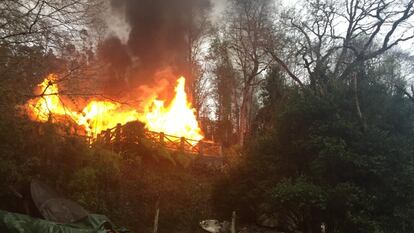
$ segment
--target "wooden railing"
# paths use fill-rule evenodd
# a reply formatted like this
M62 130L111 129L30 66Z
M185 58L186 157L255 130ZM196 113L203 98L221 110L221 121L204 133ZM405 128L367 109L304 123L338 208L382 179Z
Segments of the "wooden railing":
M199 155L201 156L222 157L222 147L218 144L211 141L205 140L201 140L199 141L183 137L179 137L171 135L166 134L162 132L156 132L145 130L141 137L143 137L155 143L161 145L167 149L173 151L181 151L186 153ZM111 129L108 129L100 133L95 140L96 144L97 143L108 145L121 145L125 140L128 136L124 132L124 126L118 124L117 126ZM129 137L127 141L131 142L131 140L136 143L139 143L140 139L138 136L133 138Z

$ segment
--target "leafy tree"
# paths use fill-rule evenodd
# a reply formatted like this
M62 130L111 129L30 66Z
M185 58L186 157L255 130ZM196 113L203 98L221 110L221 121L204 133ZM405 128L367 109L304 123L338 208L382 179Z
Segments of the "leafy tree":
M263 216L275 220L280 228L286 231L321 232L321 224L325 225L327 232L408 232L414 229L412 218L412 206L414 202L412 179L414 175L413 170L413 116L414 107L401 91L389 86L386 81L377 79L374 66L366 64L367 69L361 74L358 92L361 98L361 106L364 110L367 127L363 127L355 111L352 95L353 90L346 88L346 83L337 83L326 96L317 95L310 89L296 90L286 86L283 90L289 94L274 114L270 129L264 127L256 133L247 147L244 159L216 189L216 201L218 208L228 210L232 208L237 209L245 219L259 219ZM276 103L284 98L276 98ZM273 98L268 94L267 99Z
M217 108L216 113L217 123L215 135L217 141L222 143L224 146L228 146L234 143L233 137L234 138L237 127L237 117L238 105L237 98L238 90L237 74L233 67L230 56L230 52L227 47L227 43L220 40L221 39L217 36L213 42L211 48L211 59L214 60L214 67L213 90Z

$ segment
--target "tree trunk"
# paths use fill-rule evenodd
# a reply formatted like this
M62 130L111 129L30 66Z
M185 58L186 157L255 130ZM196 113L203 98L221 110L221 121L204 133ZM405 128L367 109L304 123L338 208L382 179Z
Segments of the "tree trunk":
M243 145L245 141L246 137L250 131L251 115L252 95L253 95L252 88L249 84L248 86L246 86L243 92L243 98L241 106L239 124L240 135L239 136L239 141L240 145Z
M367 125L362 113L360 106L360 104L358 94L358 85L357 78L356 74L353 75L354 91L354 98L356 110L359 118L360 118L363 128L364 132L367 128Z

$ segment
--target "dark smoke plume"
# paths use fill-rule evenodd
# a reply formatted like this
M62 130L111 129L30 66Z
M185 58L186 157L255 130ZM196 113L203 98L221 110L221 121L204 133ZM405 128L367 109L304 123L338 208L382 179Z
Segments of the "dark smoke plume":
M109 38L100 47L100 52L102 59L109 63L112 71L117 73L109 82L124 80L128 80L128 84L134 86L151 83L155 73L167 67L172 68L175 73L184 75L188 73L188 59L190 51L189 39L188 38L192 30L196 27L196 17L206 13L210 8L210 4L209 0L111 0L111 7L118 12L125 14L125 17L131 28L129 38L126 44L122 44L118 38Z

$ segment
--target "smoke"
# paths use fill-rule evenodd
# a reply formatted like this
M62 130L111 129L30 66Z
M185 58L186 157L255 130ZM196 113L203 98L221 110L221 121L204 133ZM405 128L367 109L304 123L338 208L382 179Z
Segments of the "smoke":
M228 9L230 6L230 0L210 0L212 5L212 7L210 15L210 21L214 24L219 25L223 22L220 22L220 20L223 20L223 14L227 8Z
M130 25L127 22L125 17L124 9L115 9L111 6L111 2L109 2L113 0L105 0L107 1L103 1L103 8L100 8L104 11L100 13L103 20L106 25L106 31L107 35L110 35L119 39L120 39L125 45L128 40L128 39L131 29Z
M211 5L209 0L111 0L110 4L112 15L108 19L113 20L113 15L117 15L129 25L127 27L129 34L126 41L124 38L119 38L122 33L116 33L106 39L99 47L99 54L103 61L108 64L108 76L107 80L110 84L106 86L117 87L136 87L142 85L150 85L155 83L155 74L160 70L169 68L177 75L185 75L189 73L190 39L192 30L196 30L197 17L207 14L210 9Z

